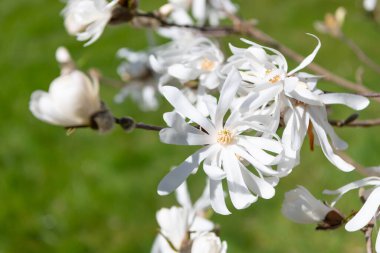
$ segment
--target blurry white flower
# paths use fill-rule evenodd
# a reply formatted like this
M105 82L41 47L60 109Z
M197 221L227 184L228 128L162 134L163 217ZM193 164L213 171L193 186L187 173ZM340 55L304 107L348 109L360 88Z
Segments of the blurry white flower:
M290 191L285 194L285 199L282 206L282 211L283 215L294 222L299 223L306 224L319 223L324 221L328 213L334 209L326 205L321 201L316 199L307 189L301 186L297 186L299 187Z
M34 116L41 120L51 124L67 127L73 126L90 125L91 116L101 110L101 102L99 96L99 86L97 78L93 75L92 80L79 70L72 69L68 71L67 69L63 73L63 74L54 80L50 85L48 92L42 91L36 91L32 94L29 107ZM63 66L65 69L66 64L71 62L71 58L66 49L60 47L57 51L57 59Z
M131 97L135 102L139 104L140 108L145 111L157 110L159 105L157 97L158 95L158 79L152 70L149 64L149 52L136 52L124 48L119 50L117 54L119 58L127 60L118 67L118 73L122 79L126 84L115 97L115 101L118 103L122 103L127 97Z
M323 192L326 194L338 194L338 196L333 203L334 204L346 193L351 190L356 189L362 187L373 186L371 190L372 191L368 196L359 212L346 224L345 229L350 232L357 231L372 223L373 226L373 219L376 220L379 214L380 200L380 177L369 177L361 180L356 181L346 185L334 191L326 190ZM380 233L378 233L376 243L376 252L380 253Z
M377 0L364 0L363 2L363 6L365 10L371 12L375 10L377 2Z
M226 18L230 14L235 14L237 11L237 6L230 1L232 0L192 0L192 13L198 24L199 25L204 25L208 23L212 26L218 26L220 20Z
M204 37L199 37L201 38L183 39L174 41L160 48L158 48L150 58L150 62L154 70L159 73L168 75L179 80L183 84L187 83L187 82L199 79L199 85L203 86L209 89L215 89L220 85L220 81L218 77L217 72L223 62L224 58L223 54L217 46L210 40Z
M341 34L341 29L343 25L345 19L346 13L346 9L343 7L339 7L335 12L335 14L327 13L325 16L324 21L318 21L314 23L314 26L316 30L322 33L325 33L330 34L333 36L340 36Z
M213 233L205 233L198 235L193 241L191 249L191 253L226 253L227 251L227 244L225 241L221 242L220 238Z
M204 218L205 213L210 204L208 193L208 189L206 189L200 198L192 205L186 182L179 187L177 188L176 193L177 201L183 207L173 207L169 209L163 208L157 214L157 218L160 228L160 233L156 238L152 248L151 253L164 253L179 252L190 247L193 239L200 234L206 233L214 229L214 224L210 221Z
M119 0L113 0L112 2L108 2L105 0L69 0L65 8L62 13L63 13L65 20L65 26L67 30L70 35L75 35L79 41L87 41L85 47L93 43L100 37L102 33L112 16L112 12L114 8L117 4Z
M266 132L262 116L252 117L247 120L241 119L238 111L232 111L228 118L224 119L231 106L242 79L236 70L232 70L228 76L222 88L219 100L217 105L209 104L210 118L204 117L184 96L177 88L168 86L161 87L161 92L174 107L176 111L164 114L164 119L170 128L163 129L160 133L161 141L168 144L185 145L200 145L205 146L189 157L178 167L170 172L159 184L158 191L160 195L166 195L173 191L186 180L191 173L195 173L203 161L203 168L209 179L211 204L214 210L221 214L229 214L224 199L222 180L226 178L232 203L238 209L244 209L257 200L258 196L267 199L273 197L275 191L268 178L282 174L271 167L281 162L283 147L273 134L268 138L244 135L244 131ZM244 160L255 167L257 172L258 176L249 171L241 161ZM195 127L191 123L198 124L201 130ZM192 122L186 122L184 118L188 118Z

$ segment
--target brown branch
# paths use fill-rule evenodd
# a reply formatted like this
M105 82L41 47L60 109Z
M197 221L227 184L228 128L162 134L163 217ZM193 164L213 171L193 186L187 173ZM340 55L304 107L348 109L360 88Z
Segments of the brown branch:
M366 252L369 253L373 253L372 236L372 234L374 226L372 222L366 226L366 227L361 230L364 233L366 245Z
M276 40L256 27L253 26L252 23L244 21L245 20L233 15L229 15L234 24L233 26L215 27L202 26L202 27L190 25L180 25L166 21L165 19L155 13L136 13L136 19L143 18L148 19L148 21L134 21L132 19L132 23L138 26L145 26L150 27L155 26L184 28L197 30L203 33L213 36L222 36L234 34L244 36L248 36L260 42L278 50L290 58L298 62L303 62L304 57ZM342 87L361 94L369 94L376 93L361 84L353 82L333 73L325 68L315 63L310 63L307 68L311 70L316 74L323 76L326 81L332 82ZM380 102L380 97L372 97L375 101ZM154 23L149 22L149 19L155 21Z
M357 120L350 122L346 122L346 120L331 120L329 121L331 125L338 127L369 127L380 126L380 118L376 119L364 120Z

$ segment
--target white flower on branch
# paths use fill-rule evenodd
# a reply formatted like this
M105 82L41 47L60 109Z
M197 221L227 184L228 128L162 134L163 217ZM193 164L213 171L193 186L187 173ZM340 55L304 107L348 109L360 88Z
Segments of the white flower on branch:
M108 2L105 0L68 0L67 6L65 8L62 13L65 19L64 23L67 31L71 35L76 36L79 41L87 41L85 47L95 42L101 35L106 26L110 20L112 16L112 12L119 0L113 0L112 2Z
M294 222L304 224L310 224L319 223L324 221L328 213L333 210L333 209L325 204L321 201L316 199L307 189L301 186L297 186L299 187L290 191L285 194L285 199L282 206L282 211L283 215Z
M273 170L272 166L277 165L281 162L283 149L275 134L271 134L268 138L246 135L245 132L249 131L266 132L265 126L266 118L261 115L251 117L246 121L241 118L239 111L234 111L225 119L241 82L240 74L236 70L232 70L223 85L218 103L215 107L209 103L210 118L206 117L189 102L177 88L168 86L161 87L161 91L166 99L174 106L175 112L165 114L164 118L169 127L160 132L161 141L168 144L185 145L203 145L203 147L185 160L182 164L170 172L159 184L158 191L160 195L165 195L170 193L183 183L191 173L195 173L202 163L209 180L211 205L215 211L221 214L229 214L224 198L222 180L227 179L229 192L233 205L238 209L246 208L260 197L268 199L274 196L275 190L271 183L277 183L277 178L282 172ZM256 169L258 177L248 169L242 162L246 162ZM191 123L198 124L199 128L195 127ZM186 122L184 118L188 118L191 122Z
M338 196L333 203L334 204L345 194L350 191L357 188L372 186L370 192L366 198L364 203L362 207L356 215L346 224L345 229L350 232L357 231L363 229L367 226L373 226L377 219L379 215L380 199L380 177L369 177L361 180L356 181L346 185L334 191L326 190L323 193L333 195L337 194ZM378 233L376 243L376 252L380 253L380 233Z
M127 60L120 65L117 70L118 73L122 79L126 84L115 97L115 101L118 103L122 103L127 97L131 97L139 105L142 110L147 111L157 110L159 105L157 97L158 95L158 85L157 87L158 78L151 68L149 62L149 52L137 52L124 48L119 50L117 54L119 58Z
M371 12L375 10L377 2L377 0L364 0L363 2L363 6L366 11Z
M322 33L330 34L331 35L335 37L340 36L342 32L341 29L344 23L345 18L346 14L346 9L343 7L339 7L335 12L335 14L327 13L325 16L324 21L318 21L314 23L314 26L316 30Z
M99 86L97 77L94 75L91 79L79 70L73 69L69 71L65 70L61 76L57 77L50 85L48 92L42 91L36 91L32 94L29 107L34 116L41 120L51 124L67 127L73 126L90 125L91 116L95 113L100 111L102 106L99 96ZM57 59L61 64L72 58L69 55L66 49L60 48L57 52Z
M220 20L225 18L229 15L236 14L238 7L229 0L192 0L192 13L198 24L199 25L204 25L207 23L212 26L216 26L219 25Z
M252 42L243 40L252 45L247 49L238 48L230 46L234 55L228 59L228 63L223 67L222 72L226 73L233 67L238 68L245 82L240 91L242 95L248 94L246 100L241 106L240 111L244 113L249 113L263 104L272 109L273 123L271 129L276 130L280 121L281 114L283 115L286 126L282 137L286 150L287 156L293 158L292 164L297 165L299 158L299 152L305 136L308 132L312 145L314 142L313 138L315 132L317 136L317 141L321 144L322 150L330 162L343 171L350 171L355 168L346 162L334 153L334 151L329 142L327 135L332 139L333 146L337 149L343 149L347 147L346 143L339 139L327 119L326 105L333 104L343 104L356 110L361 110L368 106L369 100L361 96L335 93L325 94L316 88L318 77L304 73L299 73L299 71L311 63L315 57L320 47L320 42L318 38L310 34L318 40L318 44L312 53L302 61L298 67L288 73L288 65L284 56L279 52L273 49L264 47ZM267 54L266 50L274 53L274 55Z
M188 252L186 250L191 247L193 239L200 235L207 234L215 228L215 225L210 221L205 218L206 210L210 207L209 192L207 187L201 197L192 205L186 183L184 183L179 187L177 188L176 193L177 200L181 207L173 207L169 209L163 208L157 214L157 220L160 226L160 234L157 236L153 245L151 253ZM210 241L211 245L214 241Z

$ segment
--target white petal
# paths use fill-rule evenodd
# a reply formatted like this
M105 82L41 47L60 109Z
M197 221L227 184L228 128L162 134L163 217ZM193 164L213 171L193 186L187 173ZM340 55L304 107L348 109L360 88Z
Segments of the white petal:
M250 205L255 201L255 197L250 193L245 184L238 161L234 153L224 148L222 156L223 160L223 168L227 175L227 181L231 200L235 208L242 209L246 208Z
M177 202L183 207L190 209L192 206L192 204L188 189L187 184L188 183L184 182L176 189L175 193Z
M218 103L216 111L216 115L215 124L216 128L218 129L222 128L223 122L224 117L230 107L231 104L241 83L241 77L239 73L236 69L232 69L223 85L222 89L220 93L220 97Z
M307 33L307 35L309 35L317 39L318 43L316 47L313 52L302 61L299 66L294 69L288 73L288 76L290 76L302 69L306 67L308 65L313 61L321 46L321 45L320 41L318 37L312 34Z
M226 205L222 182L219 180L214 180L210 179L210 193L211 205L215 212L216 212L222 215L227 215L231 214Z
M240 112L243 112L248 110L253 111L264 105L275 98L282 90L282 85L272 85L267 88L259 91L253 91L245 100L242 104L240 108Z
M173 128L164 128L166 129L162 129L159 133L161 142L168 144L181 145L207 145L212 143L213 139L207 134L195 134L186 132L182 132L177 130Z
M370 103L368 98L359 95L340 93L327 93L329 94L324 94L320 95L320 97L321 101L325 104L342 104L347 106L355 110L362 110L366 108L369 104Z
M211 134L216 131L213 125L213 124L198 111L177 88L169 86L165 86L160 89L162 93L165 97L173 106L176 110L178 112L189 119L198 124L210 134Z
M365 10L370 12L375 10L377 2L377 0L364 0L363 2L363 6Z
M349 172L355 169L356 168L342 159L342 158L335 154L329 142L326 134L323 128L312 118L309 118L312 120L313 126L314 129L316 133L323 152L328 160L338 168L343 171L345 172Z
M197 79L200 73L196 70L192 68L185 67L184 65L180 64L174 64L168 68L168 73L172 76L182 81L182 82L186 82L188 81Z
M377 213L380 203L380 188L376 188L370 195L358 213L346 224L345 229L350 232L359 230L368 224L372 218L374 218L376 213Z
M274 187L263 179L259 177L258 177L248 170L245 166L241 165L243 177L245 182L250 190L254 193L265 199L269 199L273 197L275 195L275 191Z
M210 179L215 180L221 180L225 178L226 176L226 174L221 168L217 166L203 164L203 168L206 174Z
M169 194L182 184L193 171L198 168L201 162L212 152L212 148L208 147L205 147L187 158L182 164L167 174L161 181L158 187L158 195L165 195Z

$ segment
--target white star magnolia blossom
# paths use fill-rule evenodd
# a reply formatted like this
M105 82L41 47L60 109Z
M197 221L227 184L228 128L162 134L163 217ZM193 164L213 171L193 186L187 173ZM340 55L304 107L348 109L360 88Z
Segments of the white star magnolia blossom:
M324 194L334 195L337 194L338 196L331 205L335 205L336 203L343 195L352 190L368 186L373 186L368 195L365 202L359 212L345 225L345 229L350 232L357 231L363 228L370 223L373 219L377 219L379 214L380 200L380 177L369 177L361 180L356 181L346 185L334 191L329 190L325 190ZM378 233L376 243L376 252L380 253L380 233Z
M235 14L237 11L237 6L229 0L192 0L192 13L197 22L198 25L203 25L207 23L212 26L218 26L221 19L226 18L228 14Z
M182 252L191 247L193 247L190 252L194 253L211 252L215 249L223 249L227 247L225 242L221 243L219 238L215 234L211 232L216 226L210 221L204 218L205 212L210 207L209 192L207 188L199 199L192 205L186 183L183 183L176 191L177 200L181 207L172 207L171 209L163 208L157 214L157 220L160 226L160 233L156 238L152 248L151 253L167 253ZM211 251L199 251L200 247L209 248ZM226 252L224 251L214 251L217 252Z
M143 111L148 111L157 110L159 105L157 97L158 89L157 84L157 80L149 64L149 52L135 52L124 48L119 50L117 54L119 58L127 60L118 67L117 71L123 81L127 82L126 86L122 88L120 92L115 97L115 102L122 103L128 95L138 104Z
M256 201L260 197L267 199L272 198L275 193L273 185L278 182L278 176L282 175L282 171L273 170L272 166L280 164L283 157L283 146L274 133L267 138L247 135L244 133L248 131L266 132L265 125L267 117L260 115L252 116L248 119L241 118L239 111L230 109L238 89L241 83L240 73L233 69L223 85L217 105L208 104L210 117L204 117L201 112L192 105L177 88L168 86L161 87L161 91L164 96L174 107L175 111L164 115L165 120L169 127L160 132L161 141L168 144L185 145L202 145L203 147L185 160L182 164L170 172L160 183L158 187L158 194L163 195L169 194L182 184L191 173L195 173L202 163L210 185L210 196L212 208L217 212L225 215L230 213L226 206L222 184L223 179L227 180L229 194L235 208L242 209L247 207ZM258 176L249 171L242 161L246 162L255 168ZM201 130L193 126L192 123L198 124ZM184 118L188 118L192 122L186 122ZM229 110L231 114L225 117Z
M29 107L34 116L41 120L51 124L67 127L72 126L89 125L91 117L93 114L101 110L101 102L99 96L99 86L97 78L93 76L92 80L79 70L73 69L70 72L66 69L62 74L51 83L48 92L36 90L31 96ZM57 61L62 64L65 60L71 59L66 50L60 48L57 52Z
M319 223L323 221L328 213L334 209L326 205L321 201L316 199L307 189L301 186L297 186L299 187L290 191L285 194L285 199L282 206L282 211L283 215L294 222L304 224L308 224Z
M247 49L238 48L231 46L233 54L227 61L228 62L222 69L222 73L228 73L234 66L239 70L245 82L238 93L248 96L241 105L239 110L244 114L250 114L262 105L266 105L266 110L273 118L271 131L276 131L279 125L281 115L285 115L284 119L286 125L282 139L285 146L287 156L291 158L289 164L297 165L299 161L299 152L306 134L309 130L310 135L316 134L317 138L316 140L320 145L325 155L330 162L343 171L350 171L355 168L336 155L328 140L328 135L331 139L335 149L343 149L347 147L346 143L339 139L327 119L326 105L333 104L343 104L356 110L361 110L368 106L369 100L361 96L346 94L334 93L324 94L321 90L315 89L319 77L304 73L297 73L311 63L315 57L320 47L320 42L318 38L310 34L318 40L318 45L310 55L303 60L298 67L288 73L288 65L284 56L279 52L273 49L261 46L255 43L246 40L242 40L252 46ZM273 52L274 55L267 54L266 50Z
M65 19L64 23L67 31L71 35L77 36L78 41L87 41L85 47L95 42L100 37L111 18L113 9L117 6L118 0L113 0L112 2L108 2L105 0L68 0L67 5L62 12Z
M365 10L371 12L375 10L377 2L377 0L364 0L363 2L363 6Z

